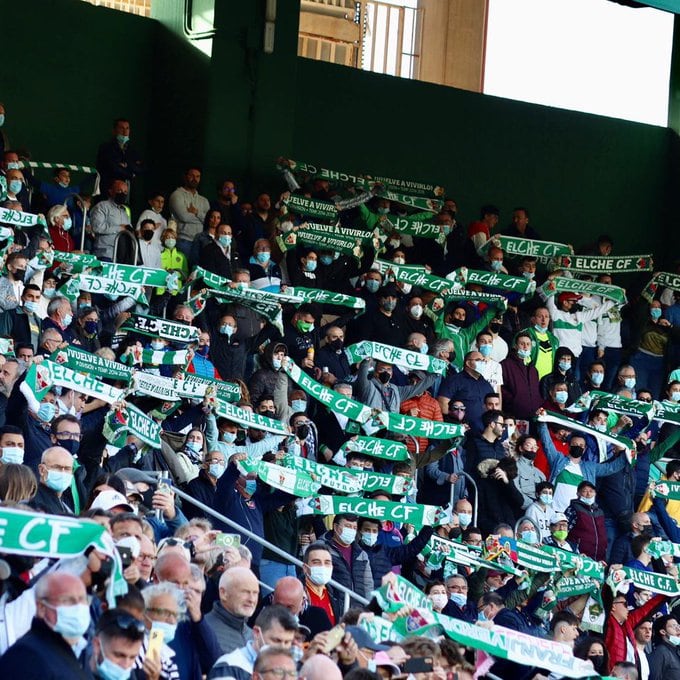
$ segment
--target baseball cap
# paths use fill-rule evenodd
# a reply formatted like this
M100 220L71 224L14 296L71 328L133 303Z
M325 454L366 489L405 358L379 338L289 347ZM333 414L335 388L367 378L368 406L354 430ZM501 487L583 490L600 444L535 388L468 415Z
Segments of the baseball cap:
M572 292L563 292L558 295L558 303L560 304L567 301L576 301L581 299L582 295Z
M554 513L550 520L550 524L552 525L562 521L566 522L568 521L565 514L563 513L555 512L557 513Z
M99 493L94 500L91 506L91 509L101 509L106 511L110 511L114 508L121 508L126 510L129 512L133 512L133 508L128 502L127 498L117 491L111 489L107 489Z
M346 632L350 633L353 639L356 643L358 647L375 651L386 651L390 648L388 646L379 644L373 640L369 633L363 628L359 626L346 626Z

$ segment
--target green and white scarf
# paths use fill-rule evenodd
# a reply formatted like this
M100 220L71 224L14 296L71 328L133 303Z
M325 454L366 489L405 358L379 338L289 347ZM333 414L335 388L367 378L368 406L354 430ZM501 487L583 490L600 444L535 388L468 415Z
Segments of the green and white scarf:
M171 292L179 289L178 282L178 275L175 273L170 273L163 269L159 269L140 266L136 266L103 262L101 265L101 275L106 278L142 286L167 287Z
M171 378L145 372L141 371L135 371L133 375L129 391L135 394L142 394L160 399L166 401L177 401L181 399L177 392L175 385L175 381Z
M106 418L103 433L106 439L113 444L120 447L124 446L126 438L130 433L152 448L160 449L161 445L160 433L162 429L158 423L132 404L126 403L123 409L110 411Z
M113 279L98 275L90 275L81 273L73 276L69 281L59 288L58 293L72 301L77 298L81 290L97 294L103 294L113 296L125 296L134 298L139 303L145 305L148 303L143 286Z
M455 283L447 279L435 276L428 273L423 266L409 265L398 265L392 262L376 259L374 264L385 277L387 279L410 284L440 294L455 288Z
M673 597L680 595L680 585L674 577L664 574L635 569L628 567L624 567L618 570L610 572L607 578L607 583L614 593L623 592L627 592L631 584L637 588L655 593Z
M658 497L664 500L680 501L680 482L664 480L653 484L655 485L649 489L652 497Z
M671 556L675 558L680 557L680 544L669 541L662 540L658 538L654 538L646 548L646 552L656 559L660 558L663 556Z
M582 554L572 552L555 547L545 545L540 548L554 556L557 561L559 570L563 572L573 571L578 576L592 578L602 582L604 581L604 565Z
M302 498L307 498L319 491L320 484L307 473L303 471L263 461L255 462L244 460L236 464L244 476L254 471L260 479L271 487Z
M131 347L129 352L120 358L125 362L134 365L139 365L139 364L156 366L161 365L173 365L186 366L189 359L189 350L167 351L163 350L143 349L136 347Z
M392 190L384 186L377 188L377 196L421 211L425 211L433 213L437 213L443 208L443 201L439 199L415 196Z
M283 460L284 465L293 469L306 472L322 486L343 493L353 494L364 490L358 477L348 470L334 466L322 464L297 456L288 455Z
M445 509L429 505L405 503L350 497L342 497L326 495L313 497L298 505L298 514L309 514L334 515L348 513L381 521L391 521L412 524L420 528L426 525L435 526L447 523L450 519L450 514Z
M654 402L654 420L673 424L680 425L680 403L672 402L668 400L664 400L663 402Z
M571 292L588 295L596 295L609 300L613 300L616 304L621 306L627 304L626 294L625 290L617 286L610 285L562 277L556 277L547 281L540 287L546 298L562 292Z
M71 273L79 273L87 269L95 269L101 266L101 262L94 255L82 253L74 253L70 252L54 251L54 261L62 264L61 268Z
M43 226L46 230L47 224L43 215L39 214L35 214L13 210L8 208L0 208L0 223L12 225L14 227L19 229L39 225Z
M645 418L649 423L655 413L655 406L656 405L597 390L592 390L585 395L583 395L572 405L566 409L571 413L580 413L595 409L603 409L629 416L637 418Z
M499 289L508 292L512 292L523 295L533 294L536 288L535 282L526 278L488 271L475 270L462 267L456 271L454 281L463 285L472 284L480 285L488 288ZM446 277L451 279L451 273Z
M424 609L431 610L432 603L426 595L419 589L405 578L397 575L386 584L375 590L370 594L376 601L382 610L388 612L394 612L404 607Z
M197 342L200 331L199 328L183 323L141 314L132 314L130 318L126 320L121 329L125 331L132 331L146 336L159 337L168 340L189 343Z
M295 194L291 194L288 199L283 201L284 206L289 210L301 215L322 219L334 221L338 220L338 212L334 203L330 201L309 198Z
M410 371L420 370L430 373L436 373L440 375L445 375L449 363L429 355L377 342L367 341L362 341L346 347L345 352L350 364L358 363L369 357L388 364L395 364Z
M121 400L125 391L110 386L90 376L75 371L61 364L45 360L39 364L32 364L26 375L26 383L31 389L39 402L53 385L65 387L87 395L95 397L110 404Z
M371 425L375 427L381 425L391 432L418 438L437 439L453 439L465 436L465 429L462 425L403 415L398 413L381 411L374 415L373 423L367 423L364 427Z
M215 396L223 401L232 402L241 400L241 389L238 383L233 383L207 378L191 373L183 373L183 382L196 386L196 388L186 385L186 391L196 389L196 397L204 397L207 393Z
M391 228L403 235L409 235L415 237L433 239L441 244L445 242L446 236L443 231L443 225L425 220L421 215L400 216L390 215L381 226L384 228Z
M272 432L272 433L285 436L290 434L289 430L285 424L278 420L257 414L243 409L216 397L215 402L215 409L218 416L225 418L246 428L252 428Z
M132 369L121 363L103 358L73 345L69 345L63 349L56 350L50 357L52 361L64 365L73 370L84 373L92 373L98 376L98 377L128 382L132 374Z
M0 338L0 354L7 355L14 355L14 342L12 338Z
M545 262L560 256L569 256L573 254L571 246L560 243L509 236L501 235L494 235L483 245L482 252L486 252L492 247L497 247L502 249L506 255L510 256L525 257L533 257Z
M307 303L313 303L329 305L337 305L347 307L354 309L365 309L365 299L321 289L299 287L291 288L286 288L286 292L293 296L302 298Z
M409 460L409 454L406 445L400 442L373 437L359 435L348 440L340 446L340 450L344 452L358 452L371 457L396 462Z
M606 274L629 273L644 271L653 271L653 259L651 254L644 255L614 256L599 256L577 255L558 257L555 262L556 268L561 268L576 272L595 274L600 273Z
M666 272L658 272L653 277L642 292L641 294L648 302L652 302L660 286L671 289L675 291L680 291L680 274L674 274Z

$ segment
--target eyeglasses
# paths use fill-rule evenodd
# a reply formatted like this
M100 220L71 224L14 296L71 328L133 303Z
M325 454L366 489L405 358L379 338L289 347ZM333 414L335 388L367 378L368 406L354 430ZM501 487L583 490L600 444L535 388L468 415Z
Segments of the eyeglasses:
M277 668L273 669L263 669L257 672L262 675L269 673L282 680L284 678L298 678L298 674L297 670L288 670Z
M466 406L452 406L450 410L457 411L466 411Z
M48 466L46 465L47 470L53 470L55 471L69 473L73 471L73 466L71 465L67 466L53 465Z
M71 432L67 432L59 432L55 433L55 437L60 440L69 440L78 441L82 440L82 435L79 433Z
M165 620L169 622L172 621L177 622L179 618L179 612L170 610L163 608L159 608L149 607L145 610L147 614L153 614L157 616L159 620Z
M146 631L146 628L143 622L135 618L129 614L119 614L106 626L97 632L100 633L109 629L113 624L122 630L137 633L140 637L144 635Z

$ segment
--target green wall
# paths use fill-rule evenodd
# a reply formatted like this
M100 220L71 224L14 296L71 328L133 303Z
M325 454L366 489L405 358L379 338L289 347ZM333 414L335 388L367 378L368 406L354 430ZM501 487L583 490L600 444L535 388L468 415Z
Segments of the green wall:
M530 208L533 225L545 239L570 242L577 247L591 241L598 233L609 232L615 237L617 252L642 252L651 248L662 254L665 237L671 237L669 217L677 186L675 134L667 129L507 100L434 85L373 74L306 59L299 59L294 145L295 157L335 169L381 173L397 177L432 181L444 185L449 195L456 198L464 221L475 219L480 205L490 201L501 207L501 224L509 223L513 206L522 205ZM673 237L676 246L680 245L676 230Z

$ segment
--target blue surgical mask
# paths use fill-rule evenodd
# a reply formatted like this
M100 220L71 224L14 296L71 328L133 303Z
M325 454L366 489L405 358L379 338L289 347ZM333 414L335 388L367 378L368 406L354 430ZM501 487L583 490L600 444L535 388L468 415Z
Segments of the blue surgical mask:
M448 596L450 600L459 607L462 608L466 605L467 599L465 595L461 593L452 593Z
M378 213L382 215L388 214L389 212L389 208L385 207L379 207L377 210Z
M518 349L517 352L518 356L523 359L526 359L530 357L530 350L520 349Z
M5 114L0 114L0 127L2 127L4 125L5 121Z
M604 373L598 372L591 374L591 381L593 385L597 386L601 385L604 379Z
M535 276L535 274L534 272L530 272L524 271L522 274L524 278L525 278L528 280L533 280Z
M280 358L274 357L272 359L272 365L275 370L279 370L280 369L282 365L282 361Z
M598 423L593 426L597 431L601 432L605 432L607 431L607 427L606 423Z
M104 656L103 661L97 665L98 676L105 680L128 680L132 672L132 668L126 669L123 668L108 658Z
M11 180L8 184L8 191L13 194L19 194L22 188L22 184L21 180L15 180Z
M427 354L429 351L429 347L427 343L423 343L420 348L420 353L423 354Z
M539 333L545 333L547 329L548 328L543 328L542 326L538 325L534 325L534 330Z
M485 369L485 362L481 360L477 360L476 362L475 360L475 370L480 373L482 373Z
M672 391L670 397L671 395L671 401L678 402L680 402L680 391Z
M2 447L2 457L1 459L3 464L22 464L24 459L24 449L19 447Z
M490 344L483 344L478 347L480 353L485 357L489 357L491 355L492 349L492 345Z
M51 489L58 493L62 492L69 488L73 479L73 474L69 472L63 472L55 470L48 470L46 481L46 485Z
M595 497L585 498L587 497L579 497L579 500L583 503L588 506L592 506L595 502Z
M544 504L545 505L551 505L553 501L553 495L551 494L541 494L539 497L540 502Z
M219 479L225 471L226 467L224 464L218 463L212 463L209 467L209 474L217 479Z
M483 611L479 611L478 614L478 621L481 622L486 622L490 620L488 619Z
M73 315L69 313L64 316L63 321L64 327L67 327L72 323L73 319Z
M159 621L153 621L152 626L152 630L160 630L163 634L163 643L167 645L171 643L174 639L176 634L177 624L170 624L165 622Z
M459 521L461 527L465 529L471 523L472 519L472 515L469 513L458 513Z
M56 294L56 288L44 288L42 292L43 296L48 299L52 299Z
M199 453L202 449L202 444L196 441L191 440L193 441L187 441L186 444L186 448L195 453Z
M40 404L40 406L37 415L39 419L44 422L50 422L54 417L56 412L56 408L54 404L50 402L44 402Z
M339 537L341 541L345 544L349 544L353 543L356 538L357 530L348 527L344 527L341 531Z
M367 532L361 532L361 539L362 543L369 547L374 546L377 542L378 534Z
M651 308L650 310L650 314L652 318L652 319L657 320L661 318L662 312L661 308Z
M222 235L218 237L218 241L219 245L225 248L229 247L231 244L232 240L232 236L230 235Z
M271 255L269 251L261 251L256 254L256 258L259 263L261 264L265 264L269 262Z
M153 340L155 341L151 341L151 348L155 351L159 351L164 349L165 345L165 343L161 340Z
M83 636L88 629L90 624L90 612L87 604L80 604L55 606L45 603L49 607L56 610L57 616L53 630L59 634L66 638L79 638Z
M636 383L636 378L625 378L624 380L624 384L627 389L632 389L635 387Z
M119 135L121 134L117 135L116 134L116 138L119 143L119 144L123 145L127 144L129 140L129 136L125 135Z
M677 646L680 645L680 636L670 635L668 635L667 638L668 642L673 646Z
M526 543L533 544L538 544L538 535L536 531L531 530L527 530L521 532L520 536L522 541Z
M380 282L375 279L366 279L365 284L366 289L371 293L376 293L380 287Z
M307 260L305 264L305 270L309 272L313 272L316 270L317 266L317 261L315 260Z
M257 480L253 479L247 479L245 483L245 490L247 494L252 495L254 494L257 488Z
M320 259L323 265L330 265L333 261L333 257L330 255L322 255L321 254Z
M166 248L167 249L171 250L175 248L176 244L176 239L173 239L170 238L166 239L164 244Z
M503 261L501 260L493 260L491 261L490 262L490 266L493 271L497 272L501 270L503 266Z
M29 313L33 314L38 311L38 307L39 307L38 303L33 301L26 301L24 304L24 309Z
M237 433L233 432L223 432L221 436L222 441L226 442L230 444L235 442L237 437Z
M560 370L565 373L569 370L570 370L572 365L571 362L561 361L559 361L558 364Z
M65 231L69 231L72 227L72 220L70 216L66 216L63 221L62 228Z
M230 337L232 336L234 332L234 328L232 325L228 324L224 324L220 326L220 333L223 335L227 335L225 336Z
M302 399L295 399L297 400L292 400L291 404L291 408L294 413L301 412L305 412L307 404L306 400Z
M556 403L560 404L564 404L567 402L568 398L568 392L566 391L560 390L562 391L556 391L555 394L555 399Z

